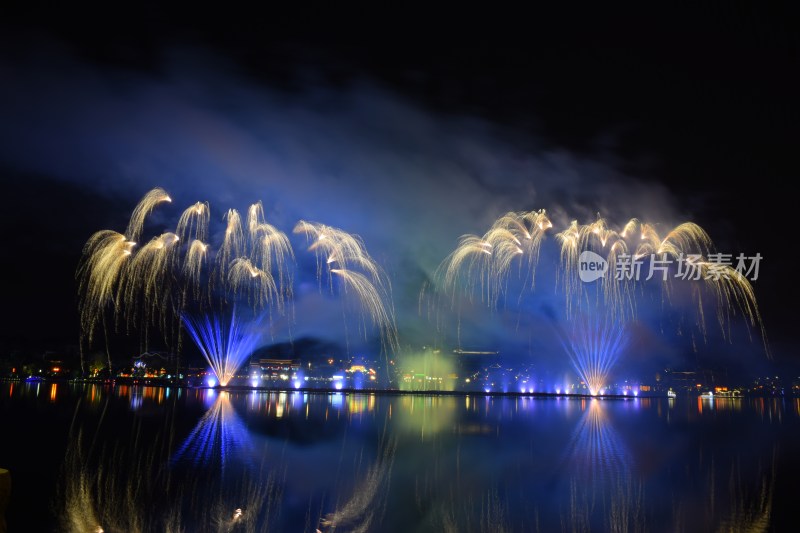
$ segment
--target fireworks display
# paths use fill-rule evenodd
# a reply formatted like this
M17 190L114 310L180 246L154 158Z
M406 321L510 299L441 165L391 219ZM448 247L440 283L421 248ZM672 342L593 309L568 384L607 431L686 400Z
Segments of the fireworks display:
M266 220L261 202L250 205L244 218L232 208L224 215L225 230L216 248L211 242L211 209L207 202L195 202L181 213L174 232L164 232L141 244L148 215L172 198L159 187L147 193L135 208L124 235L107 229L90 236L78 271L82 333L86 345L92 344L98 331L139 331L144 343L158 330L166 344L180 350L183 329L187 330L209 364L219 384L225 387L256 346L258 334L251 332L233 310L239 304L253 319L274 313L286 315L293 302L295 254L288 236ZM564 295L564 314L572 326L560 337L573 366L592 394L600 393L625 345L626 324L637 319L637 310L650 285L659 287L662 308L677 307L690 297L694 327L705 337L709 310L716 318L723 336L729 335L733 316L743 316L749 328L756 328L767 345L752 285L739 268L713 260L716 254L711 239L702 228L688 221L660 234L659 226L634 219L615 229L600 217L588 225L573 221L556 235L556 289ZM476 295L492 309L506 301L512 287L519 287L519 301L536 292L536 273L552 223L545 210L504 213L482 236L465 235L436 271L439 293L456 306L456 294ZM373 328L379 332L385 354L400 351L388 276L367 251L363 239L340 229L315 222L299 221L293 232L306 238L308 251L315 255L318 284L355 302L360 334L366 339ZM583 255L590 252L603 263L594 284L581 279ZM680 289L666 272L676 268L682 269L688 290ZM515 269L520 283L510 283Z
M210 242L210 208L208 202L197 202L183 211L174 232L162 233L143 245L139 244L148 215L161 203L173 201L163 189L156 188L146 194L135 208L125 235L105 229L92 235L86 244L77 273L80 291L79 303L82 331L82 347L91 346L99 329L107 335L111 324L115 332L124 328L126 334L138 329L145 347L154 329L159 331L167 345L180 350L183 327L187 330L208 362L220 385L226 386L256 346L260 335L243 324L234 311L237 304L249 307L252 317L275 313L285 314L293 299L294 252L287 236L265 220L262 204L258 202L250 206L245 221L235 209L228 210L225 217L226 225L221 244L215 249ZM342 281L342 292L355 294L367 317L379 328L385 347L393 350L397 345L388 279L367 252L363 242L341 230L322 225L301 222L295 230L316 240L310 246L324 261L329 281L334 277ZM364 319L363 328L366 337L368 327Z
M99 326L107 333L107 318L112 315L116 330L124 323L127 332L139 329L144 347L149 342L151 329L159 330L168 345L181 349L181 317L194 311L205 312L234 303L241 291L255 311L276 308L280 311L291 288L287 281L291 249L287 255L285 241L276 237L274 228L265 229L260 203L251 207L253 222L245 235L240 229L238 212L228 211L228 230L215 260L209 241L210 208L208 203L198 202L189 207L180 215L175 232L166 232L139 246L137 242L141 237L147 217L158 205L172 200L163 189L156 188L146 194L135 208L124 236L109 230L98 231L87 242L78 272L80 291L79 303L83 338L86 346L91 346ZM232 348L218 343L197 342L221 382L227 382L234 370L228 361L222 362L219 353L210 353L208 348ZM203 334L202 322L189 318L186 322L195 340L213 340L215 336ZM244 288L240 282L241 269L236 266L245 262L259 275ZM239 362L246 356L236 353Z
M499 218L483 236L466 235L461 238L459 245L442 264L437 272L438 277L443 277L443 285L446 290L455 290L459 280L459 276L463 270L467 271L466 282L469 289L479 288L484 300L496 305L502 293L511 264L519 257L525 257L528 268L528 278L533 288L535 271L539 258L540 246L545 233L552 225L544 210L527 212L511 212Z
M295 226L294 233L306 235L309 243L309 251L316 253L317 263L317 274L320 284L325 278L332 289L334 276L342 281L344 291L354 293L366 318L378 327L385 350L393 352L398 351L398 339L391 302L390 286L388 278L368 253L361 239L336 228L317 223L301 221ZM362 330L366 333L366 325L362 319Z
M0 19L6 51L0 54L0 175L4 180L5 318L0 336L0 412L7 433L0 441L0 531L231 533L301 531L310 533L756 531L794 530L800 523L795 491L800 430L800 348L791 305L800 298L790 247L795 197L780 188L800 172L795 152L800 84L792 5L720 3L710 8L563 9L553 2L534 16L489 10L401 10L361 18L333 3L291 17L262 2L247 10L154 5L109 17L63 2L33 9L22 3Z
M742 316L748 327L758 331L769 354L766 336L752 286L743 273L732 265L713 260L716 256L711 239L701 227L691 222L681 224L660 235L656 225L633 219L615 230L600 215L595 222L583 225L574 219L566 229L556 234L558 264L555 269L557 285L564 297L564 315L572 326L571 331L561 335L564 346L576 371L593 395L600 391L625 344L625 324L637 319L637 308L646 293L645 286L656 285L660 287L660 305L664 308L677 307L683 300L676 295L675 270L688 284L694 325L705 339L708 333L706 318L708 308L711 304L722 335L729 338L732 318ZM457 306L456 295L477 296L490 308L497 308L508 296L511 265L518 265L520 276L520 300L534 293L536 272L546 234L553 226L545 210L505 214L497 219L484 236L462 235L457 247L441 264L435 274L441 297L445 296L450 306ZM581 281L582 255L588 252L594 254L603 270L598 272L595 284Z

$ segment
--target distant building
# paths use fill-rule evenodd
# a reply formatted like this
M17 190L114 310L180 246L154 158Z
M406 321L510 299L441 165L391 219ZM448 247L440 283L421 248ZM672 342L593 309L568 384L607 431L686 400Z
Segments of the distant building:
M50 377L68 377L72 371L72 365L64 354L53 352L46 352L43 356L43 361L39 364L41 371L40 373Z
M487 373L492 366L497 364L498 351L473 350L453 349L456 361L456 371L459 377L464 378L477 378L479 375Z
M660 381L665 386L675 391L694 392L708 391L723 386L722 381L724 381L726 376L709 369L681 370L666 369Z
M262 358L250 362L251 372L265 374L279 374L296 373L300 368L300 361L296 359L266 358Z
M756 395L783 396L785 391L783 382L779 376L766 376L762 377L756 378L750 388L750 392Z

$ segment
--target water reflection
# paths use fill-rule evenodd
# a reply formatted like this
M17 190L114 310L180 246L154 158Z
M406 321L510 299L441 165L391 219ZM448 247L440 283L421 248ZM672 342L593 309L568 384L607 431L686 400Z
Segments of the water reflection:
M624 407L643 408L638 399L622 404L592 399L581 400L579 405L583 411L572 433L555 476L559 478L557 497L562 531L590 531L594 530L622 532L635 531L645 531L644 483L634 468L631 452L610 419L609 410L614 407Z
M337 502L335 511L324 516L320 521L320 530L327 532L340 528L345 531L370 531L372 527L380 523L383 518L388 500L389 488L397 443L395 439L383 439L379 444L379 452L377 458L368 468L362 480L357 484L350 497L342 502ZM339 490L336 497L341 497L343 491Z
M597 487L604 483L614 482L618 478L626 478L631 475L630 454L619 434L612 425L601 401L596 399L590 400L573 433L566 452L566 463L563 467L570 470L572 475L580 476L579 482L583 484L591 484Z
M773 450L770 463L768 468L759 467L754 477L744 477L740 464L733 465L726 489L728 494L728 511L721 521L718 530L723 531L765 532L770 529L775 487L777 450ZM745 483L746 479L753 479L755 483Z
M114 387L113 390L117 397L127 399L129 403L131 410L136 410L141 409L144 405L153 406L161 406L166 400L171 388L155 386L147 386L120 384ZM100 386L92 386L96 389Z
M393 413L396 430L411 434L419 437L420 442L424 442L432 436L443 431L452 432L457 429L458 399L452 396L414 396L400 396L393 404L398 408Z
M60 529L72 532L118 532L181 531L249 532L277 530L274 524L279 515L285 469L267 469L262 465L240 470L235 482L227 482L209 470L198 468L174 469L169 460L170 443L175 436L171 430L148 434L142 425L134 423L127 434L122 434L119 441L97 439L97 433L102 431L102 417L100 424L91 430L74 428L71 433L63 467L59 492ZM181 448L197 453L197 458L206 459L208 450L218 450L217 444L226 442L227 436L240 430L226 395L221 394ZM219 435L219 439L207 437L206 432Z
M770 530L775 492L777 449L772 449L765 461L751 451L733 446L734 455L728 447L719 448L702 445L691 452L685 450L683 462L678 469L669 469L666 479L659 476L647 480L632 462L633 455L609 419L605 405L593 399L575 430L567 452L567 466L558 471L571 471L568 495L561 495L558 500L569 503L561 514L562 531L646 531L650 530L689 531L761 532ZM664 517L661 511L666 502L672 514ZM697 414L708 414L708 405L697 408ZM665 502L658 502L659 495L666 490L668 496ZM733 411L741 410L739 406L730 406Z
M180 508L171 509L159 516L152 512L147 512L148 495L157 488L152 485L154 477L150 475L136 475L136 470L150 473L155 465L151 457L141 456L136 459L136 469L132 472L126 471L127 462L117 462L121 468L114 468L108 458L121 460L120 451L108 450L101 454L105 460L100 460L96 466L90 460L92 449L84 445L84 436L81 430L71 436L63 469L63 502L62 527L69 532L82 532L149 531L160 525L166 531L178 531L180 526Z
M248 430L232 405L229 393L221 392L208 410L203 416L175 454L174 460L187 459L196 465L203 463L210 463L218 461L222 469L229 463L233 455L244 457L249 457L252 446Z
M0 410L13 426L37 416L74 421L58 483L56 527L40 528L73 531L261 531L638 531L765 531L796 517L793 484L797 472L792 452L800 443L800 402L747 399L698 407L696 400L593 400L288 392L233 392L57 384L0 384ZM16 440L32 439L14 450L0 442L0 455L13 461L25 446L33 447L32 430L16 433ZM24 496L29 517L42 505L33 492ZM36 474L46 481L45 469Z

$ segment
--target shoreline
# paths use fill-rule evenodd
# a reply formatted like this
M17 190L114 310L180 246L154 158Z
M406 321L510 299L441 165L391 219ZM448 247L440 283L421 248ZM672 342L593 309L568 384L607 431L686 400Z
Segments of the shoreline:
M79 385L90 385L113 386L122 385L138 387L154 387L203 390L243 393L255 392L262 393L294 393L333 394L337 393L366 395L371 394L390 395L429 396L452 396L459 397L472 396L485 397L542 398L633 400L642 399L675 398L663 393L648 393L636 395L612 394L600 394L596 395L573 393L502 391L468 390L412 390L390 389L323 388L307 387L278 387L237 385L224 387L220 386L194 385L183 383L165 383L158 380L144 379L118 378L106 380L60 379L44 378L30 382L25 379L0 378L0 382L31 383L61 383ZM734 397L715 396L714 399L742 399L745 395ZM701 397L698 395L680 394L679 397Z

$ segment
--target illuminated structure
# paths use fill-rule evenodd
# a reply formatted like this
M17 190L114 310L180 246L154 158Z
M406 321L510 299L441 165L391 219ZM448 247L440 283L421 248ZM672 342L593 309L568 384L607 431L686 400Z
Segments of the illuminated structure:
M277 375L280 373L296 373L300 367L300 361L296 359L262 358L257 361L251 361L250 366L252 372L258 372Z

